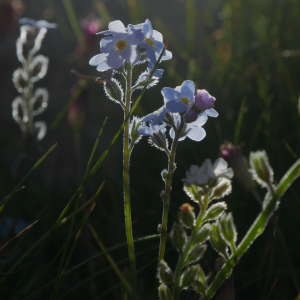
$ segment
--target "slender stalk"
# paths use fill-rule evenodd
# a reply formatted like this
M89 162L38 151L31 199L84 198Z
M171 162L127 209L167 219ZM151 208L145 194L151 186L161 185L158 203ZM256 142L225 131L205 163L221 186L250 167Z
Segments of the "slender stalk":
M130 187L130 144L129 127L130 121L129 117L131 109L132 83L132 66L128 64L127 68L126 77L126 82L124 118L123 139L123 190L124 206L125 228L126 238L127 240L128 254L131 272L133 291L136 291L136 262L134 242L133 236L132 219L131 210Z
M170 204L171 194L172 189L173 177L175 170L176 166L175 165L176 152L178 140L178 135L177 133L172 143L170 151L168 157L168 164L167 173L165 181L165 185L164 190L161 197L163 202L162 220L160 232L159 258L159 262L164 259L166 246L167 236L168 217Z
M216 275L214 279L211 283L206 291L206 295L204 300L208 300L212 299L218 290L222 285L226 279L230 276L234 268L237 264L241 258L246 252L252 244L264 231L270 219L278 207L280 198L282 198L285 193L291 185L300 175L300 159L298 159L290 168L283 177L275 189L271 188L267 194L264 203L266 204L263 208L261 212L257 217L243 239L238 246L234 255L231 256L221 269Z

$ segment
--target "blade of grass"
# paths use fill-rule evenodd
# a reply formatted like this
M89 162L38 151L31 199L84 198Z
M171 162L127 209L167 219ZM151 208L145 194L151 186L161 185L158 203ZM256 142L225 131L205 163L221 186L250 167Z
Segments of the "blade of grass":
M111 270L111 266L107 266L109 267L103 268L97 272L96 272L91 276L82 280L68 291L61 296L61 298L63 298L73 291L79 288L86 283L91 280L101 275L102 275ZM63 277L67 276L94 259L102 257L105 254L101 253L96 255L95 255L87 259L75 266L69 269L63 273ZM36 290L32 293L25 296L27 297L22 300L28 299L32 299L35 297L46 288L50 286L54 283L56 279L52 279L44 285L37 290ZM107 248L108 253L109 252L113 252L111 251L116 250L126 246L126 243L121 243L123 244L112 246L114 247ZM145 251L136 252L138 257L151 251L156 250L157 246L153 247L149 249L148 247ZM124 259L119 260L116 262L120 265L125 263L128 262L128 258L124 258ZM143 237L135 241L141 241L149 239L150 241L150 237L154 238L154 234L153 236L150 236ZM160 235L155 235L156 239Z
M117 276L120 280L123 286L130 296L131 294L132 296L132 288L127 280L115 262L112 257L107 250L103 243L100 239L96 231L92 225L89 225L88 227L90 232L96 243L99 248L111 266Z
M76 38L81 44L84 43L84 36L79 22L75 11L73 7L72 2L71 0L64 0L62 1L67 17L69 22L74 33Z
M0 202L0 214L3 210L5 206L15 193L24 188L22 187L25 182L31 175L35 170L39 168L53 151L57 148L58 144L56 143L53 145L39 158L37 160L34 164L30 169L20 181L12 190L12 191L3 198Z
M1 252L1 251L5 249L9 244L21 236L26 232L36 225L39 221L40 220L37 220L33 222L24 228L15 235L2 245L0 249L0 254Z
M75 89L74 88L74 93L72 96L62 108L50 126L51 129L56 129L59 125L67 113L72 104L77 100L80 95L82 91L82 90L86 88L88 84L88 82L86 79L82 79L78 81L78 82Z
M101 2L96 0L93 0L93 4L95 9L98 13L99 16L104 23L108 23L111 18L111 16L107 8L104 3Z
M234 144L238 144L240 140L242 125L243 127L244 118L246 114L248 109L247 108L245 99L244 99L241 104L239 111L238 118L236 122L234 134Z

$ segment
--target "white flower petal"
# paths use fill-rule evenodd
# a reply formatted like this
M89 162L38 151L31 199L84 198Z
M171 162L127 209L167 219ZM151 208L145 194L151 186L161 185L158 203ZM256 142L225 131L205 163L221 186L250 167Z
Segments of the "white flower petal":
M111 31L115 32L126 33L126 28L123 23L123 22L119 20L115 20L115 21L110 22L108 26L108 29Z

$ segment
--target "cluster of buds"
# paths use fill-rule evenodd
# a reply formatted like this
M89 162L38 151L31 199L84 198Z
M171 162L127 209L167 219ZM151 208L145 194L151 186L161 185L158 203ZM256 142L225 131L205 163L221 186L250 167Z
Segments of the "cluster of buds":
M25 18L20 20L21 27L20 34L16 44L17 57L22 66L13 72L13 82L16 89L20 95L15 98L12 103L12 115L14 119L19 125L25 136L37 138L39 140L43 139L46 133L47 128L45 122L41 121L35 121L34 118L44 112L48 105L49 96L47 88L39 88L35 89L35 84L47 74L49 60L45 55L38 54L48 29L54 28L57 26L43 20L37 21Z

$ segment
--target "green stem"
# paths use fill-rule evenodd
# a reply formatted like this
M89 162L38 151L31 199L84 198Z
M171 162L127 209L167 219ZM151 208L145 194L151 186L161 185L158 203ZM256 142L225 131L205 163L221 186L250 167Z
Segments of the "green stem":
M167 174L165 180L165 187L162 195L163 207L162 218L162 222L160 232L159 258L159 262L164 259L166 246L167 236L168 232L167 231L168 222L168 218L170 203L172 187L173 177L175 170L176 166L175 165L176 152L178 139L178 134L176 134L171 146L170 152L168 156L168 165Z
M261 212L257 217L243 239L238 246L234 255L231 256L221 269L216 275L214 279L209 286L206 292L206 297L203 299L208 300L212 299L218 290L222 285L226 279L230 276L234 268L237 264L241 258L246 252L252 244L264 231L270 219L276 210L280 199L288 189L293 182L300 176L300 159L298 159L285 174L278 185L274 190L268 192L265 198L264 203L266 204Z
M128 65L127 68L126 81L125 102L124 117L123 140L123 188L124 206L125 228L128 250L128 254L131 272L133 291L136 291L136 261L134 244L132 222L131 210L130 189L130 144L129 127L130 121L129 117L131 109L132 83L132 66Z

